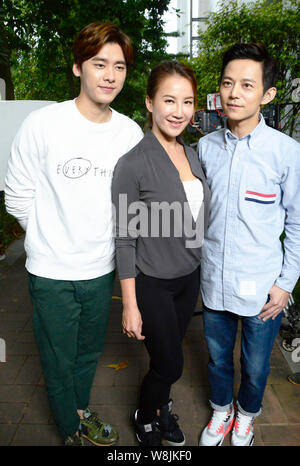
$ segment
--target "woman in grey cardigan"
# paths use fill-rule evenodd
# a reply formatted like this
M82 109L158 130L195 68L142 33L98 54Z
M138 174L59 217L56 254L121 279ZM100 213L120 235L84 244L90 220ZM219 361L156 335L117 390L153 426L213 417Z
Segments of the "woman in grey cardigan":
M193 116L196 97L196 81L193 71L185 65L172 61L159 64L152 70L148 82L146 105L151 117L151 128L140 143L118 161L115 169L112 186L113 202L116 209L116 258L123 299L123 332L144 342L150 357L150 368L142 382L138 409L134 415L133 423L138 441L143 446L161 445L163 438L169 445L180 446L185 444L185 437L171 411L172 405L170 398L171 385L180 378L183 368L182 341L196 304L199 293L199 268L202 242L207 223L210 193L196 153L178 138Z

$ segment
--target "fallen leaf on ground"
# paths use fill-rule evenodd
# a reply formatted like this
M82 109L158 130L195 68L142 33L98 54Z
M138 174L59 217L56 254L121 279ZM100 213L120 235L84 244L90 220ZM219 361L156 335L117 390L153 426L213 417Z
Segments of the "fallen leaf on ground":
M125 369L128 365L128 360L126 361L124 361L117 364L110 364L103 367L107 367L114 368L116 370Z

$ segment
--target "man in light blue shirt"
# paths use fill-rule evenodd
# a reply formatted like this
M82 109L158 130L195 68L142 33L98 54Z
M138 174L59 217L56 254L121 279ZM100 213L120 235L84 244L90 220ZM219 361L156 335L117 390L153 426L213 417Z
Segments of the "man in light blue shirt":
M261 44L236 44L224 54L220 88L222 107L227 116L226 128L199 139L199 156L212 193L210 219L202 250L201 288L204 306L204 329L210 355L209 374L211 389L210 403L214 410L212 419L201 435L200 445L221 445L226 434L232 430L231 444L235 446L253 445L253 420L260 414L264 392L269 372L269 361L274 341L280 327L282 310L287 304L289 296L298 280L300 271L300 157L299 144L291 138L267 126L260 112L261 105L271 102L276 94L276 63ZM237 414L233 408L233 379L234 375L233 352L239 319L242 325L241 362L241 382L237 400ZM279 236L285 231L284 252Z

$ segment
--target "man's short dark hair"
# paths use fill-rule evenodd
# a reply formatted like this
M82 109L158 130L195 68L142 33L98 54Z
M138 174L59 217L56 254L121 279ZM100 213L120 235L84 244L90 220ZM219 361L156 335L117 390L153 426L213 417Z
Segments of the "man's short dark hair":
M133 50L130 38L115 25L112 23L93 22L84 27L79 33L75 39L73 46L74 63L76 63L81 68L83 62L95 56L104 45L108 43L115 43L119 44L123 52L127 66L133 63Z
M263 73L263 80L264 92L266 92L270 87L274 87L276 83L278 72L277 62L274 58L270 56L266 48L263 44L259 43L238 43L234 45L223 54L223 61L222 65L221 78L222 78L225 68L230 61L237 59L250 59L262 63Z

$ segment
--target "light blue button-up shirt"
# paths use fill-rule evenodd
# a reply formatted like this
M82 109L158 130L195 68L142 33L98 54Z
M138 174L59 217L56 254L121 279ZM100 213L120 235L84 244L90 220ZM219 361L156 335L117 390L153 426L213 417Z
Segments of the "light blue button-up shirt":
M225 310L244 316L258 315L267 300L269 291L274 284L291 293L300 275L300 144L284 134L267 126L262 115L260 122L251 133L239 140L226 128L212 133L200 139L198 147L200 160L212 193L209 223L202 250L203 257L201 271L201 290L204 303L207 307L216 310ZM285 230L284 255L280 237Z

